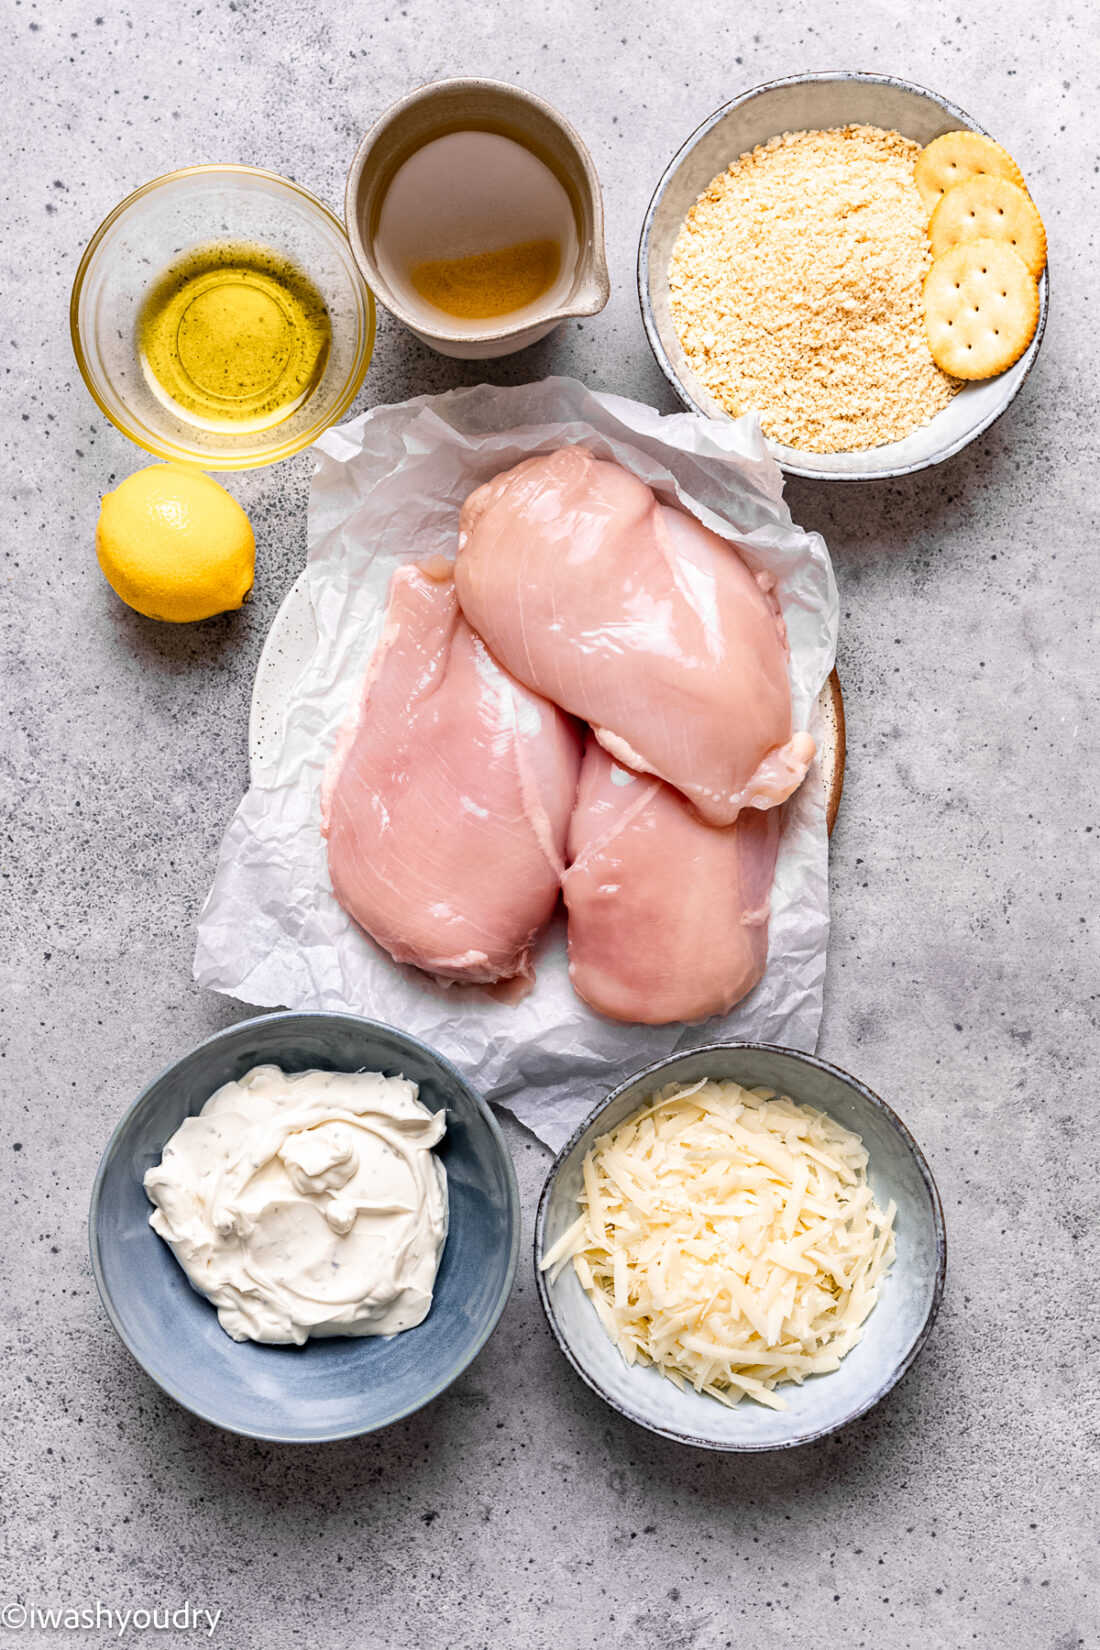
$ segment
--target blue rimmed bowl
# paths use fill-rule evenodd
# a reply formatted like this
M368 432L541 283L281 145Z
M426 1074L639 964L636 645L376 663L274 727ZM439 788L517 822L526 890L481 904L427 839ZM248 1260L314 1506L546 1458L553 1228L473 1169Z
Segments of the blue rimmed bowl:
M942 1295L946 1263L946 1236L940 1199L928 1164L908 1129L884 1101L856 1079L817 1057L772 1045L733 1043L690 1050L648 1067L625 1082L593 1111L556 1158L541 1195L535 1230L535 1263L540 1299L558 1345L579 1376L614 1409L645 1428L681 1443L722 1451L753 1451L786 1448L822 1437L867 1411L895 1385L917 1357L931 1330ZM732 1410L704 1394L681 1390L652 1367L628 1366L604 1330L570 1265L551 1283L538 1262L577 1218L583 1160L597 1137L613 1129L667 1083L691 1084L702 1078L736 1081L745 1087L765 1087L823 1111L860 1136L869 1153L868 1179L880 1209L893 1199L897 1205L895 1261L883 1282L880 1298L864 1325L864 1337L834 1372L780 1388L789 1408L780 1412L744 1400Z
M157 1076L130 1107L107 1146L94 1183L89 1220L91 1262L103 1304L122 1341L153 1380L186 1409L229 1431L277 1442L318 1442L349 1438L390 1425L440 1395L466 1368L491 1336L511 1290L517 1261L520 1223L517 1183L508 1148L487 1105L450 1064L423 1043L391 1027L346 1014L284 1012L242 1022L208 1039ZM216 1089L264 1062L288 1070L378 1071L415 1080L424 1105L447 1112L447 1130L438 1150L448 1175L449 1229L429 1313L421 1324L393 1337L313 1339L301 1348L234 1342L220 1327L214 1307L192 1288L170 1249L147 1224L152 1210L142 1180L184 1118L198 1112Z

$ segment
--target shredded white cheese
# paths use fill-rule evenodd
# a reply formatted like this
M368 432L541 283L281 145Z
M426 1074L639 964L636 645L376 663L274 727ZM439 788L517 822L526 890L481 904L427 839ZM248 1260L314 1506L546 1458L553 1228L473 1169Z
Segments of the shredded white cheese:
M776 1386L834 1370L862 1336L862 1325L878 1298L880 1281L894 1259L894 1202L880 1212L865 1178L868 1155L859 1138L825 1114L763 1089L749 1091L734 1082L703 1081L689 1087L669 1085L613 1131L598 1138L583 1162L582 1213L541 1259L554 1280L569 1262L626 1363L652 1364L671 1380L734 1406L746 1395L775 1409L787 1407Z

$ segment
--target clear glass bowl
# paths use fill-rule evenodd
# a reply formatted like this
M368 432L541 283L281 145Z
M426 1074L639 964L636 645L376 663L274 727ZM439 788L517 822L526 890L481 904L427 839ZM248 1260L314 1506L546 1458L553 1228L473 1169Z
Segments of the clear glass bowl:
M87 387L102 411L130 440L159 457L215 470L247 469L273 463L304 448L349 410L372 357L376 325L374 301L356 266L342 222L308 191L274 174L245 166L205 165L175 171L144 185L124 200L98 228L82 258L71 295L70 322L74 352ZM263 429L232 431L198 427L181 418L152 393L137 353L137 323L146 294L166 269L191 248L222 239L258 243L291 260L309 277L327 303L331 324L331 344L322 377L305 402L283 421Z

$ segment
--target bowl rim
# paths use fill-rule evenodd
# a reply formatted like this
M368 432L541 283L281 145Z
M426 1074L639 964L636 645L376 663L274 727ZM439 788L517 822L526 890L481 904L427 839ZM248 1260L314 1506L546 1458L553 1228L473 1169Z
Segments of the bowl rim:
M80 335L79 310L85 280L94 256L112 228L132 206L153 191L184 178L214 174L232 174L261 179L301 197L345 242L349 241L342 221L322 200L299 183L263 168L233 163L202 163L165 172L132 190L104 217L89 239L76 270L69 300L69 325L71 346L86 389L105 417L133 444L163 461L190 464L203 470L236 471L263 468L307 448L329 427L343 417L359 392L373 356L377 332L376 302L348 242L351 267L365 296L365 327L358 358L325 423L313 427L292 440L285 441L269 452L232 457L193 453L184 448L150 444L109 407L96 386Z
M959 106L930 89L900 77L864 71L836 70L782 77L758 84L728 101L700 123L674 153L659 179L644 216L638 247L636 281L643 324L651 350L664 377L684 407L708 419L716 417L695 400L675 370L657 330L649 282L649 249L655 213L674 172L707 133L734 109L764 94L792 85L853 82L886 85L925 97L940 107L963 128L992 137ZM1029 377L1038 357L1047 324L1049 301L1049 265L1045 265L1039 281L1040 310L1035 332L1023 355L1024 370L1005 403L988 414L983 421L931 456L905 465L881 466L874 471L846 474L788 461L778 456L778 444L763 436L770 455L785 474L809 480L848 483L880 482L916 473L947 461L989 429L1010 408Z
M797 1448L832 1434L872 1409L900 1380L917 1359L929 1336L939 1312L945 1284L947 1245L945 1221L939 1191L924 1154L900 1116L868 1086L838 1066L811 1053L777 1044L743 1040L736 1040L682 1049L631 1074L591 1110L554 1158L540 1195L534 1227L534 1269L538 1296L553 1337L572 1368L592 1391L625 1418L649 1431L681 1444L723 1453L757 1453ZM610 1395L582 1365L558 1324L547 1278L540 1265L545 1223L550 1197L562 1166L588 1129L626 1090L643 1079L655 1079L674 1062L690 1055L730 1051L777 1053L829 1074L855 1090L887 1119L911 1153L929 1194L936 1237L935 1281L928 1310L909 1350L869 1398L837 1421L797 1437L767 1443L714 1440L652 1422Z
M399 1028L361 1016L337 1011L282 1010L238 1021L204 1039L164 1067L146 1083L112 1131L96 1171L88 1212L88 1243L92 1270L102 1306L125 1349L149 1378L183 1409L224 1431L265 1442L296 1444L313 1444L343 1441L384 1429L407 1417L437 1398L472 1364L495 1330L513 1289L517 1269L521 1232L521 1216L518 1183L511 1153L488 1103L448 1059L426 1043ZM395 1035L433 1059L472 1096L495 1145L505 1170L509 1232L508 1258L499 1292L482 1333L430 1392L403 1407L387 1419L368 1425L328 1429L305 1437L276 1430L231 1425L182 1396L172 1383L151 1369L134 1348L104 1275L101 1255L99 1218L107 1169L124 1136L154 1089L178 1066L202 1050L231 1039L242 1031L276 1022L288 1024L306 1019L343 1023Z

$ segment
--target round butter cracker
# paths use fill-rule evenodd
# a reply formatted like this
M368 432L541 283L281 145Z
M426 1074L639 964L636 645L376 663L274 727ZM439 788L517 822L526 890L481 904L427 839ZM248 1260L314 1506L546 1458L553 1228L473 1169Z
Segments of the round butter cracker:
M914 180L927 210L931 212L945 191L975 175L986 174L1002 177L1026 190L1023 174L1009 153L990 138L972 131L962 130L944 134L934 140L922 150L914 165Z
M946 190L933 211L929 225L929 236L934 256L940 258L953 246L966 241L989 238L1008 244L1021 258L1037 280L1046 263L1046 233L1039 213L1027 191L1004 178L982 172Z
M1001 241L985 238L959 243L934 262L925 279L923 289L925 327L932 355L940 369L957 378L974 381L991 377L1009 368L1023 354L1034 334L1040 312L1037 282L1019 255Z

